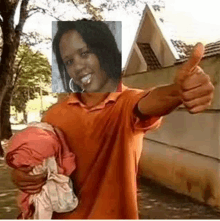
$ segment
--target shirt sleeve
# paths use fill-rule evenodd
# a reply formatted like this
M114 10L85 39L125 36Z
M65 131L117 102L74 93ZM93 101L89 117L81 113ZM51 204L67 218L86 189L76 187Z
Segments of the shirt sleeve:
M150 117L140 116L141 114L142 113L138 114L137 113L135 110L137 107L138 102L144 97L148 96L154 88L151 88L145 91L141 90L136 94L134 99L133 102L132 120L132 123L134 131L141 131L145 132L149 130L154 130L158 128L161 124L163 117L158 116Z

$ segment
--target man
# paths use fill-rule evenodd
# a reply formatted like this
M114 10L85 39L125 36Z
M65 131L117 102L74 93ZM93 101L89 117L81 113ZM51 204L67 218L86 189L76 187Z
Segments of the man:
M71 94L70 97L51 108L45 115L44 120L49 123L60 128L65 134L70 147L76 155L77 165L76 173L71 176L74 181L74 186L76 187L80 203L76 210L72 212L63 214L54 214L54 218L65 219L133 219L138 218L138 214L136 192L136 174L142 146L143 137L145 132L159 125L161 117L168 114L181 104L183 104L191 114L202 112L212 103L214 87L211 82L209 77L198 65L204 54L204 46L199 42L195 47L189 60L178 70L173 84L145 91L125 88L119 93L93 93ZM12 176L14 181L20 189L28 193L34 193L39 192L45 181L43 175L33 176L27 175L31 168L25 168L21 170L14 170Z

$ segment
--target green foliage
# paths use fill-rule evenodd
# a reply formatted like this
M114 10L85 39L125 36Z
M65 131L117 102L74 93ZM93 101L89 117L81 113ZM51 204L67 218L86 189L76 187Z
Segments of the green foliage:
M17 83L20 85L39 86L40 82L39 83L40 78L42 82L49 84L51 81L51 68L49 63L47 59L43 54L38 51L36 52L32 51L30 47L27 45L21 45L19 48L17 55L16 64L20 66L16 66L18 71L20 70L21 71L19 79Z
M39 52L35 52L27 45L20 45L16 58L15 66L14 83L15 86L12 99L12 104L18 112L25 110L28 100L37 98L40 94L44 95L48 94L51 81L51 67L47 59L44 55Z
M36 93L32 93L33 91L31 92L27 90L34 90L31 88L24 88L20 87L16 89L12 98L12 105L16 107L15 108L18 112L22 112L26 107L26 103L27 103L29 99L34 99L38 96L37 95Z

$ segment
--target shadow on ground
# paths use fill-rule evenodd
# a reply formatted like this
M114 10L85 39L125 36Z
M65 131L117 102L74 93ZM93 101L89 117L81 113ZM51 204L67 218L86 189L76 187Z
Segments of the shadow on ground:
M203 204L189 197L175 192L151 180L143 178L138 178L138 192L139 218L142 219L220 219L220 211L216 209Z

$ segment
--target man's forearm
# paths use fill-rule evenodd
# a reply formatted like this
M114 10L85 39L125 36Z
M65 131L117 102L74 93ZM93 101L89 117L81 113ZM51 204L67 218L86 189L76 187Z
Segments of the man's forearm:
M179 93L179 86L175 84L170 85L158 87L154 89L151 93L141 99L138 103L138 108L141 113L142 114L148 116L161 116L166 115L173 111L176 108L182 103Z

